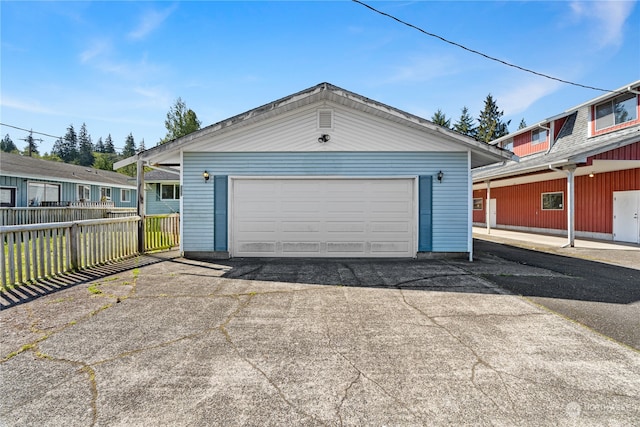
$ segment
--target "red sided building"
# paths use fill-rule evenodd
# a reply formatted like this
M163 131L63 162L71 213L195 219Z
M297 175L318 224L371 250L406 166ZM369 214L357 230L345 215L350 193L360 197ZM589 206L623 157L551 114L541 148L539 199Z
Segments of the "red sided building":
M475 225L524 231L567 235L571 247L576 236L640 244L640 80L613 92L599 97L490 143L512 151L519 157L519 161L510 161L473 170L473 221Z

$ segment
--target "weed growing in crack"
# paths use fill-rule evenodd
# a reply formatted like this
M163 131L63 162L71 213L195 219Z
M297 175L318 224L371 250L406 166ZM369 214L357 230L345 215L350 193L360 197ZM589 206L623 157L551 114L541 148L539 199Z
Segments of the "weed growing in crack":
M102 294L102 292L99 288L98 290L99 283L97 283L90 286L89 286L88 290L91 294L98 295Z

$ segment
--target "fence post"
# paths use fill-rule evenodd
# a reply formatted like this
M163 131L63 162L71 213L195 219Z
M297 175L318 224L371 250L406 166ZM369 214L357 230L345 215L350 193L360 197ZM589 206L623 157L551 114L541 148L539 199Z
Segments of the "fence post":
M79 256L78 233L78 223L73 223L70 228L70 263L71 271L75 271L79 270Z
M143 160L138 156L137 165L137 214L140 218L138 225L138 251L140 254L145 253L145 209L144 190L145 186L144 181L144 167Z

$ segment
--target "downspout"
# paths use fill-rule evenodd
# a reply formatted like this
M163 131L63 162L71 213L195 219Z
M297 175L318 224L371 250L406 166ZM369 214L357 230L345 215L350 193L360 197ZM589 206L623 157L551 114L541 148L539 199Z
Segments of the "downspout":
M577 167L575 164L569 165L562 169L558 169L550 164L548 167L552 170L565 173L567 176L567 227L568 239L567 243L561 247L575 247L575 196L574 173Z

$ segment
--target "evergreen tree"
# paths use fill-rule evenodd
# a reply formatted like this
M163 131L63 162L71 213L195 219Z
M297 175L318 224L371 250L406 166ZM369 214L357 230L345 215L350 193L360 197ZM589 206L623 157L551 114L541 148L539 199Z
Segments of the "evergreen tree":
M83 123L80 129L78 136L79 149L78 152L78 163L83 166L91 166L94 162L93 145L85 123Z
M466 106L462 108L462 112L460 117L457 122L455 122L452 129L459 133L470 137L475 139L477 134L477 129L473 124L474 120L469 113Z
M479 124L477 130L477 140L488 143L493 140L508 134L509 133L508 128L510 121L504 123L501 119L503 115L503 111L499 111L497 104L490 93L485 100L484 108L478 119Z
M144 140L143 138L139 144L138 148L138 152L146 151L145 150L145 145Z
M136 150L134 138L131 133L127 136L125 143L122 153L122 157L126 158L130 157L136 154Z
M527 125L524 118L522 118L518 128L518 130L523 129L527 127Z
M450 119L447 119L445 113L444 113L439 109L432 115L431 120L433 123L449 129L451 128Z
M104 145L104 153L115 154L116 154L116 151L110 134L109 134L106 139Z
M105 151L105 147L101 136L99 138L95 145L95 151L98 153L104 153Z
M201 122L198 119L196 113L192 110L187 108L185 102L179 97L166 115L165 125L167 132L166 136L161 140L159 141L159 145L170 141L193 132L200 129Z
M59 139L55 142L51 153L56 155L64 161L64 162L69 163L75 162L78 158L78 144L77 137L76 133L72 124L67 128L67 132L63 138L64 139Z
M0 141L0 151L12 153L16 153L18 152L18 148L17 147L13 142L9 135L10 134L6 134L4 138Z
M93 168L98 169L104 170L113 171L113 165L118 158L117 154L109 153L94 153L94 162L92 166Z

